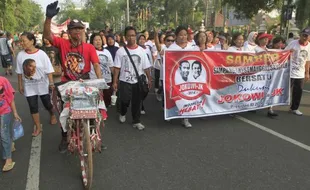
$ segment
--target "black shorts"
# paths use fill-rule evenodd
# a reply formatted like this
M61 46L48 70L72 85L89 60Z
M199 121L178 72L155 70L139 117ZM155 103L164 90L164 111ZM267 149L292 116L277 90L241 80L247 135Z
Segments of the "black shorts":
M13 60L13 58L11 54L6 54L8 55L1 55L1 59L2 67L5 68L9 68L7 67L12 66Z

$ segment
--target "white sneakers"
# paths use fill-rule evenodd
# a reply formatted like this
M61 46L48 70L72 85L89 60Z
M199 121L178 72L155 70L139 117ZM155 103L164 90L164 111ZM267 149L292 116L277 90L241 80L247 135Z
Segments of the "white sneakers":
M140 111L141 115L145 115L146 114L145 110L142 110Z
M296 115L301 116L304 114L298 110L291 110L292 113Z
M139 129L137 130L142 130L146 127L140 123L135 123L137 124L133 124L133 127Z
M121 116L119 116L119 120L121 123L125 123L126 119L126 116L119 115Z
M133 127L139 129L137 130L142 130L146 127L140 123L135 123L137 124L133 124ZM125 123L126 121L126 116L121 116L120 114L119 119L119 120L121 123Z
M182 125L187 128L191 128L192 126L188 119L183 119L182 121Z

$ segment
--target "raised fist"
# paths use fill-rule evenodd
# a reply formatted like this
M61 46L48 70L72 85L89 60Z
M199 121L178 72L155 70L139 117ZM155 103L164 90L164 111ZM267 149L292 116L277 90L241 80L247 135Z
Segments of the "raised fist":
M46 9L46 17L51 18L52 18L56 15L57 15L60 9L59 6L57 9L58 3L58 1L55 1L55 2L48 5Z

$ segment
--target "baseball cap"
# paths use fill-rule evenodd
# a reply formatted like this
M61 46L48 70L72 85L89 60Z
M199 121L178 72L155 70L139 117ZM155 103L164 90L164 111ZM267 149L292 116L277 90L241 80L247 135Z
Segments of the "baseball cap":
M257 38L259 40L265 38L269 38L267 39L272 40L273 36L273 35L265 33L262 33L258 35Z
M80 20L74 19L73 20L72 19L68 25L68 30L76 28L83 28L84 30L85 26Z
M301 31L301 34L305 34L310 35L310 27L308 27L304 29Z
M3 35L5 32L1 30L0 31L0 35Z

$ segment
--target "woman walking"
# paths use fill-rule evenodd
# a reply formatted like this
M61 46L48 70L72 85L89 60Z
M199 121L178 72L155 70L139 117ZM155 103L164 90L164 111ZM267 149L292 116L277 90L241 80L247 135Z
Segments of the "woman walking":
M35 47L36 42L36 38L33 34L28 32L24 32L21 36L21 45L23 49L17 56L17 63L16 72L18 75L18 84L19 92L24 95L27 99L32 117L35 125L34 130L31 136L35 137L41 134L42 127L38 110L38 97L40 97L41 101L50 114L50 124L56 124L57 120L55 115L53 112L53 107L50 100L49 89L54 89L53 74L54 70L50 61L48 57L44 51L40 50Z

